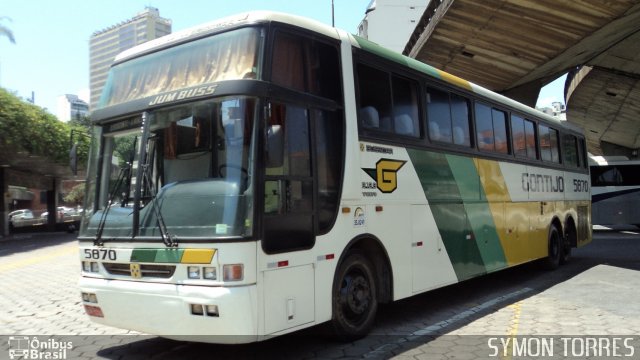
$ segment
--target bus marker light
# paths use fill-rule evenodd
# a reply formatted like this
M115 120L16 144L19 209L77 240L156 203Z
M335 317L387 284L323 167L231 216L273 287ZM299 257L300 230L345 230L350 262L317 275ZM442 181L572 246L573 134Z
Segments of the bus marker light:
M219 317L218 306L216 305L206 305L206 315L208 316L215 317Z
M284 267L289 265L288 260L284 260L286 261L280 261L277 263L277 267Z
M217 274L216 267L204 267L203 270L203 275L204 279L211 280L216 280L217 278Z
M204 312L203 305L199 304L190 304L191 314L196 315L204 315Z
M89 305L84 305L85 311L89 316L104 318L104 316L102 311L100 307Z
M342 213L345 214L346 214L350 213L351 209L348 207L343 207L342 209Z
M90 272L91 271L91 267L90 262L86 261L82 261L82 270L86 272Z
M200 279L200 267L194 266L189 266L188 269L188 278L191 279Z
M243 280L243 265L241 264L228 264L223 266L223 281L239 281Z
M383 206L379 205L378 204L375 208L376 212L382 212L383 210Z
M99 272L99 267L97 262L92 262L90 263L91 268L91 272L95 272L95 273Z

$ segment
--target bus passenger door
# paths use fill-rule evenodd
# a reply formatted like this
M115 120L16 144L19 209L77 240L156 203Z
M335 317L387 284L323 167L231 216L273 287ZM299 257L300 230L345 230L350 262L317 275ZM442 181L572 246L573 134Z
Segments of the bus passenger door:
M264 238L263 249L268 253L273 253L303 249L312 247L314 242L314 233L313 178L311 168L311 142L308 110L304 108L274 103L270 105L269 116L267 126L266 160L264 190Z
M314 292L315 283L314 266L311 260L304 260L305 256L295 250L309 250L315 242L314 197L314 184L311 167L312 161L309 112L306 108L274 103L269 106L266 130L264 189L264 205L263 220L264 234L262 246L265 253L259 257L263 275L264 317L265 334L271 334L314 321L315 317Z

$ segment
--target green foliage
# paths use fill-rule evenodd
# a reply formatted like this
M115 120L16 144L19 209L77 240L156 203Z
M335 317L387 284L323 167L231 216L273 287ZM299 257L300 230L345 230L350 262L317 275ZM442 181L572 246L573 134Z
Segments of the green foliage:
M4 89L0 89L0 144L7 146L17 151L25 151L31 154L47 157L58 163L69 163L70 138L71 130L86 133L87 129L83 126L66 124L58 120L55 116L48 113L41 108L24 102ZM79 164L86 164L90 139L77 135Z
M85 188L85 183L83 182L74 186L70 191L63 199L66 203L73 203L77 205L82 204L84 200Z

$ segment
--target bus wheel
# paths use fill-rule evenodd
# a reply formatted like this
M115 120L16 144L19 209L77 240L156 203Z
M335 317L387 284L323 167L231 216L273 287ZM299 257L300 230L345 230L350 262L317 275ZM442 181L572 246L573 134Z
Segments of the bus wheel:
M344 259L337 272L334 284L332 305L333 311L333 317L332 321L333 329L339 339L350 341L363 337L369 332L373 325L378 306L374 271L371 262L362 254L358 252L353 252Z
M544 262L544 267L549 270L555 269L559 266L562 253L562 237L559 231L556 226L552 224L549 231L548 244L548 255Z
M560 264L565 264L570 260L571 254L572 244L577 243L577 235L575 227L569 225L566 229L566 234L563 240L562 252L560 259Z

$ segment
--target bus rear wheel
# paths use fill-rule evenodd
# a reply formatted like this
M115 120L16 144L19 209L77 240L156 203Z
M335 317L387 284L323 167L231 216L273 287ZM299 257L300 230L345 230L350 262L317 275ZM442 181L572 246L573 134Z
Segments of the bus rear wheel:
M361 252L351 252L344 260L339 267L334 281L332 306L333 310L332 324L334 332L339 339L349 341L364 337L373 326L378 305L374 268L369 260Z
M549 270L553 270L559 267L562 254L562 247L563 241L560 232L556 226L552 224L549 230L548 243L548 256L544 261L544 265L545 269Z

